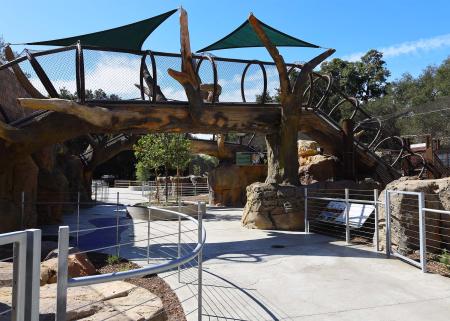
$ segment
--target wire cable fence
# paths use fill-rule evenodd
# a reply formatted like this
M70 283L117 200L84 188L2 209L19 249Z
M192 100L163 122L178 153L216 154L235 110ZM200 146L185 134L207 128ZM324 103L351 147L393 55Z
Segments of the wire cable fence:
M378 212L379 206L377 190L326 189L318 189L304 188L305 214L305 228L306 232L312 232L334 236L339 239L344 239L348 243L354 243L375 244L378 251L379 235L379 227Z

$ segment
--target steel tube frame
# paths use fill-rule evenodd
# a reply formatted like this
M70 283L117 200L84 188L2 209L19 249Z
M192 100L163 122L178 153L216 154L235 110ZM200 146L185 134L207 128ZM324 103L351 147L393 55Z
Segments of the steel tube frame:
M25 231L27 236L26 257L25 305L25 320L30 321L39 321L40 279L40 270L41 248L41 242L42 232L38 229L30 229Z
M346 204L345 211L345 225L346 243L349 244L350 244L350 228L349 221L350 207L349 190L348 188L345 188L345 206Z
M392 254L392 255L397 257L421 269L422 273L426 273L427 269L426 246L426 236L425 213L426 211L425 206L424 193L422 192L401 191L397 190L385 190L386 226L386 253L388 257ZM418 205L419 227L420 262L417 262L403 255L392 250L391 233L391 226L390 221L391 221L390 198L390 194L395 194L415 196L418 198Z
M11 316L11 321L20 321L24 320L25 312L26 288L26 263L27 255L26 251L27 243L27 231L19 231L15 232L7 233L0 235L0 245L13 244L13 270L12 293Z

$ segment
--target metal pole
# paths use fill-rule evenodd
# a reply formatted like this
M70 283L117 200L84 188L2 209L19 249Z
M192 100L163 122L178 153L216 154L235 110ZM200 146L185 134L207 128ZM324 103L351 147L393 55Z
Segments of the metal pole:
M26 294L25 296L26 287L25 283L26 273L26 245L27 239L24 233L20 240L13 243L13 270L12 291L11 314L11 321L20 321L24 320L25 304Z
M181 217L182 216L178 215L178 239L177 254L177 258L180 258L181 256ZM178 269L178 282L181 283L181 278L180 274L181 272L181 268L179 264ZM178 212L181 213L181 198L179 198L178 203Z
M390 209L390 197L389 192L387 189L385 192L385 212L386 240L386 246L385 244L386 250L386 254L387 258L390 258L391 252L391 243L390 239L391 235L390 230L390 218L391 214Z
M350 244L350 232L349 219L350 209L349 194L349 190L347 187L345 190L345 203L346 207L345 212L345 222L346 230L345 228L346 236L346 243L349 244Z
M80 193L78 190L77 197L77 225L76 240L77 248L79 245L79 239L80 221Z
M376 251L379 251L379 215L378 202L379 194L377 189L374 189L374 211L375 225L375 229L374 233L375 237Z
M419 219L420 241L420 259L422 272L425 273L427 272L427 268L426 247L426 230L425 213L424 209L425 205L425 201L424 194L422 191L419 195Z
M201 249L198 255L198 321L202 321L202 251ZM205 202L198 202L198 243L200 244L202 241L202 235L203 215L206 211L206 206Z
M304 217L305 233L309 233L309 227L308 210L308 190L305 186L304 191Z
M21 229L24 229L25 221L25 193L26 192L22 191L21 196Z
M147 264L151 263L150 262L150 242L151 230L150 232L151 226L150 224L151 220L151 208L149 208L148 211L148 216L147 233Z
M97 192L98 186L97 188L97 183L96 181L94 187L95 185L95 204L97 201Z
M56 321L66 321L67 296L68 280L68 263L69 241L69 226L59 226L58 249L58 263L57 280L57 284Z
M118 256L120 255L119 246L119 192L117 192L116 209L116 255Z
M29 229L27 232L26 268L26 280L25 284L26 288L25 293L25 320L34 321L39 321L39 308L40 286L40 269L41 247L41 230L37 229Z

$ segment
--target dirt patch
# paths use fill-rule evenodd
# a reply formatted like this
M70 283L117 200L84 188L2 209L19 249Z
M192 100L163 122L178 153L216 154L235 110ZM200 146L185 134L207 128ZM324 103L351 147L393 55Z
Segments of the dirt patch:
M167 318L168 321L186 321L185 314L176 294L164 280L156 275L148 275L141 278L136 278L126 279L125 281L148 290L159 297L162 301ZM100 274L116 272L139 268L141 266L123 259L119 259L115 262L110 264L107 262L108 256L107 254L90 252L87 255Z

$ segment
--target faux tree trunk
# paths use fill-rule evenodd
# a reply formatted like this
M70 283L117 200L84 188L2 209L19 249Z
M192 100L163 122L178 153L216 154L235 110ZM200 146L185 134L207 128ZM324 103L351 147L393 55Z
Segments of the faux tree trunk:
M299 115L299 109L294 106L282 110L280 128L278 132L266 135L266 141L268 157L268 171L266 181L266 183L280 183L298 185L299 181L298 176L298 170L299 166L297 148L298 123Z

